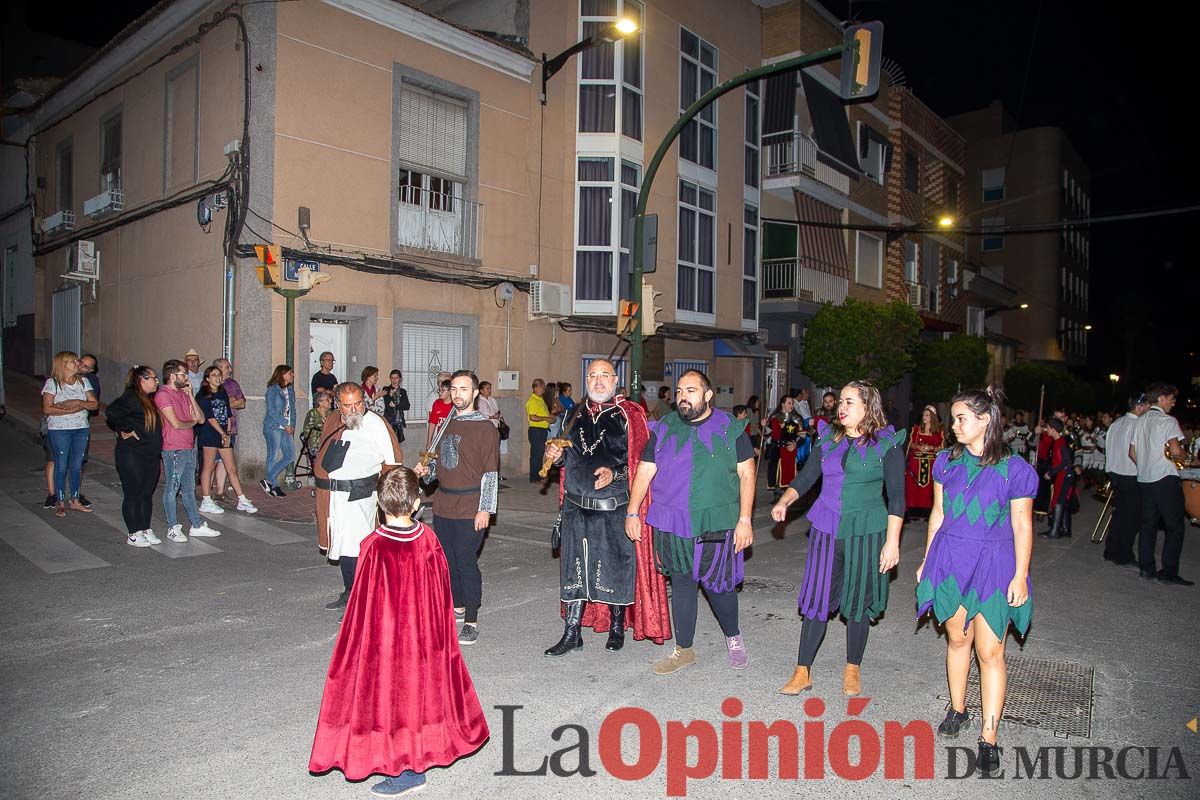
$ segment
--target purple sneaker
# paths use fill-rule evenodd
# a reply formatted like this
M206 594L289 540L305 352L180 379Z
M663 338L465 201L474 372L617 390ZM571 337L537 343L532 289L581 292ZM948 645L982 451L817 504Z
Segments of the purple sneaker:
M728 663L730 668L736 670L745 669L749 663L749 657L741 633L732 637L727 637Z

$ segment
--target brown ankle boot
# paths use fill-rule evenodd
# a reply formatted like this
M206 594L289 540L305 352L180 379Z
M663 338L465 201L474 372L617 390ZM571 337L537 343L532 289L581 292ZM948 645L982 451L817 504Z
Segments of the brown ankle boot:
M779 689L779 693L781 694L794 696L812 688L812 683L809 672L809 668L805 666L797 666L791 679L784 686Z
M851 664L847 664L845 668L843 680L843 693L848 696L856 696L862 693L860 667L859 665Z

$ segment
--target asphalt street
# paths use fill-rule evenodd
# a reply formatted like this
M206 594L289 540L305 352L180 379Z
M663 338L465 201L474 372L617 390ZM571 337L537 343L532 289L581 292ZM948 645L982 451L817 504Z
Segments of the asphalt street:
M349 784L338 773L310 776L306 768L326 668L338 629L336 613L322 609L340 587L339 572L318 555L314 528L227 513L211 521L224 535L202 542L137 549L125 545L115 470L94 462L84 478L97 513L57 519L42 508L41 450L24 430L0 421L0 687L0 798L364 798L372 781ZM669 766L704 761L696 746L672 749L680 729L667 721L707 720L721 733L722 723L788 720L798 726L821 719L827 739L849 714L840 686L845 628L833 623L813 670L816 689L804 698L783 697L776 691L792 674L799 628L795 597L806 545L806 521L772 526L765 491L756 509L756 537L740 598L742 628L752 661L747 671L731 672L717 622L702 603L696 646L699 664L672 676L654 676L649 667L670 649L630 640L620 654L607 653L602 634L588 635L583 653L552 661L541 654L562 633L556 605L558 565L547 546L554 496L538 496L517 474L500 496L501 512L480 556L485 579L480 641L463 651L491 727L492 739L474 756L430 773L426 797L466 798L665 797ZM1001 780L950 779L945 741L934 748L934 779L917 778L910 760L902 778L887 778L882 765L862 780L846 780L825 758L824 778L778 779L776 750L771 749L769 780L708 777L686 782L687 797L913 797L1011 796L1014 791L1036 791L1039 797L1197 797L1196 779L1113 779L1017 778L1012 775L1016 747L1076 748L1159 748L1158 772L1174 747L1188 776L1200 774L1200 736L1185 726L1200 714L1200 589L1158 585L1105 562L1088 538L1100 506L1087 497L1071 540L1035 543L1033 626L1023 648L1010 637L1008 653L1094 667L1091 736L1063 738L1048 730L1006 723L1001 730L1007 775ZM888 613L872 632L862 673L868 706L857 716L882 733L886 721L939 723L945 711L944 641L934 626L913 620L914 574L926 533L916 522L906 527ZM615 778L600 756L601 722L622 706L646 709L656 720L667 750L637 782ZM501 775L508 749L513 771L536 771L545 756L579 743L580 729L554 730L567 724L586 730L586 763L595 776ZM646 758L653 730L647 725L639 739L628 726L622 752L627 764ZM744 777L735 746L745 726L729 725L719 762ZM1200 543L1190 527L1181 573L1200 579ZM577 769L580 748L561 756L564 772ZM723 714L722 701L733 696L744 705L740 714ZM950 744L972 747L974 729ZM499 706L515 706L508 731ZM165 540L160 504L156 501L156 529ZM822 698L824 714L804 703Z

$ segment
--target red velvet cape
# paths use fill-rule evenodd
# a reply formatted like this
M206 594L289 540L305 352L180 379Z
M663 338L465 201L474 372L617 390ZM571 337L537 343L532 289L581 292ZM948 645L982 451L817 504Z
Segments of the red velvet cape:
M636 567L634 601L626 610L625 624L627 630L631 630L635 640L649 639L660 645L670 638L672 632L665 578L656 568L652 536L654 530L645 522L650 496L649 491L639 511L642 524L642 538L636 545ZM642 405L620 397L617 401L628 420L628 466L629 482L632 487L643 450L649 438L646 413ZM609 631L611 624L609 605L593 601L586 605L581 624L602 633ZM559 482L559 502L561 507L565 490L564 481ZM565 604L560 603L560 614L565 617Z
M445 766L479 748L490 736L486 720L459 649L446 558L432 529L418 522L420 535L406 543L381 535L382 527L364 540L344 618L331 659L309 765L310 772L321 773L337 767L352 781L376 774L395 776L407 769L422 772L433 766Z

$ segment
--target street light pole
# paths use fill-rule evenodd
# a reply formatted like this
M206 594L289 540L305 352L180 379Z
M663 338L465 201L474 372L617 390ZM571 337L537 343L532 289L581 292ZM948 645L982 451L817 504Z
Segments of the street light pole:
M640 392L643 351L642 315L644 310L642 291L644 257L642 242L645 215L654 178L667 152L685 126L706 107L721 96L745 84L774 75L799 69L836 58L856 45L844 43L834 47L749 70L715 87L700 97L686 109L664 137L647 167L639 191L633 226L631 279L630 284L631 298L636 308L630 343L631 374L629 388L631 393Z

